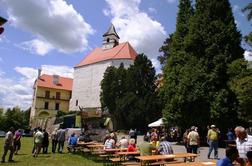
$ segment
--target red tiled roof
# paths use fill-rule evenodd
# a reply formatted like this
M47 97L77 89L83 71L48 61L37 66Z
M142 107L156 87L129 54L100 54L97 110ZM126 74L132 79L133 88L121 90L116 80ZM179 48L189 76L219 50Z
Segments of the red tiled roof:
M63 77L60 76L59 78L59 82L58 84L54 84L53 81L53 76L51 75L44 74L42 75L36 80L35 85L36 85L40 87L44 87L48 88L59 89L63 90L72 91L72 89L73 79L69 78Z
M130 59L135 60L135 59L137 55L136 51L133 48L129 43L130 42L124 42L126 43L122 43L113 48L109 49L96 48L89 54L78 64L74 67L80 67L82 66L91 64L107 60L116 59Z

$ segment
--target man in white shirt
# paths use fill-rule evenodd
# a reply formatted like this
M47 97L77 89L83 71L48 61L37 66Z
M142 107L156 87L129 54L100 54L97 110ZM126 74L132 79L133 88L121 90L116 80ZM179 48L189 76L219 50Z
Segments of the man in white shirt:
M237 138L236 139L236 145L239 153L239 157L245 161L246 159L247 161L247 157L246 155L248 151L252 151L252 136L248 135L245 129L241 126L237 126L235 129L235 134Z

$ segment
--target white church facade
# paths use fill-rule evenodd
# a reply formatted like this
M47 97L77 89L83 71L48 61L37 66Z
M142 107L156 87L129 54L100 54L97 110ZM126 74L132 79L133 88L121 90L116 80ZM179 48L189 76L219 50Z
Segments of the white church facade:
M96 48L89 54L79 63L74 67L74 75L72 91L72 97L70 101L70 111L79 111L83 109L88 112L94 112L99 113L101 109L100 96L101 89L100 82L102 81L104 73L107 67L112 66L119 67L122 62L127 69L131 64L133 64L137 54L129 42L119 43L119 37L115 30L114 26L112 24L107 32L103 36L103 43L102 48Z

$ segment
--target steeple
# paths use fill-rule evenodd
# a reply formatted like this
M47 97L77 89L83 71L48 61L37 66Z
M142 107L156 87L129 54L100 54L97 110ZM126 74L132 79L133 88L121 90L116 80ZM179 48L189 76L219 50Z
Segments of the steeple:
M111 25L106 33L103 34L103 44L102 48L105 49L110 49L118 45L119 44L119 40L120 38L117 33L113 24L111 24Z

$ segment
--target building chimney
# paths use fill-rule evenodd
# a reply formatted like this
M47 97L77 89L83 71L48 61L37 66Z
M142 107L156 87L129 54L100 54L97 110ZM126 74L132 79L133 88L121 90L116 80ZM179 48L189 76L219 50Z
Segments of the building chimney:
M37 77L38 79L41 75L42 69L40 67L38 70L38 77Z
M59 83L59 75L53 75L53 83L54 85L58 85Z

